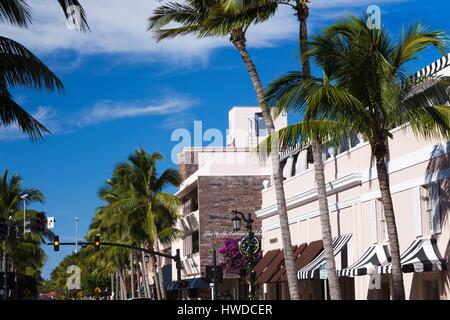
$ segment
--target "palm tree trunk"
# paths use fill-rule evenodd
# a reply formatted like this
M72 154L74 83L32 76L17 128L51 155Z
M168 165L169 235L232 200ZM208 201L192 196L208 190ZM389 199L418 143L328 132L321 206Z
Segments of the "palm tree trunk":
M142 284L143 292L143 297L148 298L150 298L150 296L147 290L147 285L146 287L144 280L145 282L145 277L144 272L142 266L143 265L142 262L139 262L138 265L140 272L142 276Z
M152 257L153 264L152 262L152 271L154 275L154 282L157 294L158 301L159 300L163 300L162 292L160 283L159 278L157 275L157 257L158 256L154 255Z
M387 153L387 148L385 143L381 142L382 143L377 143L372 146L372 151L376 159L376 165L380 191L385 217L388 235L390 252L392 261L392 285L393 283L392 294L393 300L405 300L405 291L404 287L400 256L400 250L397 230L392 199L390 189L390 181L385 160Z
M126 286L125 282L122 268L120 267L120 263L118 258L116 256L116 264L118 280L120 284L120 291L122 300L126 300L127 295L126 292Z
M328 276L328 280L330 291L330 298L333 300L341 300L341 294L338 280L333 252L332 239L332 234L326 189L323 160L322 157L322 148L321 144L313 143L312 147L317 188L321 226L325 259Z
M125 291L124 289L125 295L125 299L128 299L128 295L127 280L128 271L125 267L123 270L123 279L124 285Z
M310 62L306 54L308 49L307 40L308 42L308 36L307 21L309 14L309 9L308 5L301 0L297 0L296 8L297 12L296 13L299 23L299 34L300 56L300 63L305 74L310 75L311 71Z
M150 198L147 202L147 222L149 230L149 239L152 246L151 250L154 251L159 252L159 248L158 235L155 221L152 210L152 202ZM159 256L153 254L153 262L152 269L154 276L154 280L157 291L158 300L166 300L166 293L164 289L163 291L162 284L162 274L160 278L157 270L161 270Z
M12 269L14 274L15 292L15 300L18 300L19 288L18 278L16 266L15 265L13 261L12 265Z
M135 286L134 279L135 281L134 274L134 263L133 254L134 253L130 252L130 268L131 274L130 278L131 284L131 297L134 298L135 298Z
M273 152L271 152L271 161L277 201L282 241L284 252L284 258L290 296L290 300L299 300L298 281L297 281L291 237L288 220L282 173L277 146L275 142ZM275 128L270 109L265 100L264 92L257 69L246 48L246 43L245 34L241 29L233 32L230 39L239 52L243 61L245 64L257 96L258 101L262 111L268 135L275 133Z
M126 278L126 270L124 269L119 272L120 276L120 279L122 288L122 292L123 300L127 300L127 295Z
M156 261L156 265L155 269L156 269L155 279L157 279L162 301L167 299L167 295L164 286L162 270L161 261L161 257L156 255L155 259ZM157 236L155 239L155 246L156 252L160 252L159 243ZM156 236L156 231L156 227L154 231Z
M330 290L330 298L333 300L341 300L341 295L339 283L336 272L336 269L332 245L332 232L331 228L326 190L325 178L322 154L322 148L321 144L313 143L312 147L313 151L313 156L315 171L315 177L317 185L317 189L321 222L322 235L324 247L324 252ZM308 3L301 0L297 0L297 4L296 6L299 25L300 60L303 71L307 76L310 76L311 70L309 58L307 54L308 48L308 37L307 20L309 16L309 10Z
M140 272L139 267L138 258L137 256L132 260L136 261L136 279L137 293L137 297L140 298L142 297L141 291L140 278Z
M115 300L121 300L120 293L121 295L120 291L120 287L119 274L116 270L116 280L115 291L116 289L115 296Z
M113 274L112 272L110 276L111 284L111 295L113 295L113 300L115 300L116 299L115 294L114 278ZM113 294L114 292L114 296Z

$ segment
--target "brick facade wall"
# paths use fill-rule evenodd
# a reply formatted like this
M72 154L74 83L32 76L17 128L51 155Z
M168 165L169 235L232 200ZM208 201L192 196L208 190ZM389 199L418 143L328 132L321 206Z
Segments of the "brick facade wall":
M183 181L198 170L198 164L197 153L191 152L183 152L182 156L179 159L178 168L181 180L182 181Z
M205 270L205 266L212 264L212 250L214 245L217 250L217 258L219 264L221 257L218 251L223 245L223 239L231 237L241 237L240 234L232 234L231 210L235 209L241 211L246 214L251 212L255 221L253 225L255 233L260 233L261 222L253 213L261 208L261 191L263 187L263 181L271 178L268 176L206 176L198 178L198 182L200 233L200 266L203 274ZM244 233L244 224L242 224L241 232Z

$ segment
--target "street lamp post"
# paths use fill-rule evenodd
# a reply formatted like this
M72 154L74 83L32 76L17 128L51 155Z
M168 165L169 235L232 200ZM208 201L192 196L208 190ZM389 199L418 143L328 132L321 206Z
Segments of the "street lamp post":
M247 268L247 272L249 289L249 300L256 300L256 275L254 269L256 262L256 256L259 251L261 247L260 242L254 233L252 229L252 225L254 221L251 217L251 213L248 213L247 219L244 214L236 210L233 210L234 217L231 219L233 224L233 231L239 231L241 227L241 221L243 220L245 223L245 229L246 233L239 242L239 248L240 252L246 256L248 260Z
M23 201L23 235L27 234L26 233L26 201L28 197L28 194L25 194L21 196L21 198Z

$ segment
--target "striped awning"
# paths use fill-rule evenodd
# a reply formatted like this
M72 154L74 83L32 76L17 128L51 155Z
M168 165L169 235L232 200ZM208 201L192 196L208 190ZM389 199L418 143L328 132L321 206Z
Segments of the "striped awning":
M415 240L400 257L403 272L406 273L417 272L440 271L447 270L447 262L440 257L436 244L436 239L421 239L419 240ZM391 273L392 269L392 262L386 265L378 268L378 272L386 274Z
M303 268L299 270L297 275L298 279L308 279L319 278L319 269L321 265L325 264L325 260L324 251L322 251L316 258ZM341 251L346 246L352 235L348 234L337 237L332 240L333 252L333 256L337 256Z
M346 268L341 270L337 270L338 276L345 276L350 277L357 276L366 275L378 270L378 268L386 265L390 263L391 259L388 247L387 245L373 245L366 250L362 257L350 266Z

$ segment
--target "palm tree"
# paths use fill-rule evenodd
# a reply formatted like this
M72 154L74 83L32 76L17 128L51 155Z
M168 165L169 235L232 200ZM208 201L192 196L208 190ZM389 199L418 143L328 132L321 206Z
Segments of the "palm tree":
M304 120L282 129L262 142L259 146L260 150L271 153L272 140L278 141L279 147L283 149L295 145L312 146L319 205L320 217L325 260L330 291L330 299L335 300L341 300L341 295L339 283L336 272L336 267L333 252L331 225L330 221L322 155L322 144L335 145L340 143L345 136L351 133L350 126L329 116L331 115L323 110L332 110L337 107L342 108L355 108L359 106L358 101L345 90L332 85L332 75L325 72L323 79L313 77L303 72L291 72L270 84L266 92L266 96L270 105L274 105L276 115L286 112L299 113L304 115Z
M10 177L6 169L0 181L0 217L6 220L10 219L17 228L12 228L11 233L7 239L3 241L0 252L6 252L10 262L10 267L16 274L16 283L18 278L17 274L30 276L40 282L40 271L45 261L46 256L43 250L40 246L45 243L45 239L51 238L52 234L50 231L32 227L30 234L23 238L17 238L16 233L20 231L19 226L22 226L23 216L24 213L21 207L21 195L28 194L27 201L30 203L43 203L45 198L40 190L22 187L22 178L15 174ZM27 210L26 215L34 227L38 217L38 212L34 210Z
M275 132L274 122L268 105L265 100L263 87L256 67L246 47L246 33L249 27L254 24L262 22L270 18L276 11L277 3L272 1L251 3L243 6L238 10L227 10L227 4L220 0L189 0L182 4L173 2L161 6L154 10L153 15L150 19L149 29L155 32L158 41L180 35L193 35L200 38L206 37L229 36L231 42L238 51L247 69L260 106L262 111L268 135ZM292 247L283 182L282 170L278 154L272 152L271 159L273 178L275 187L285 261L289 290L291 299L298 300L299 296ZM171 28L163 28L168 24L173 22L177 23L182 25Z
M149 155L143 149L139 149L129 157L128 161L117 165L112 178L107 181L107 186L100 191L100 197L104 200L109 201L107 205L99 209L95 218L100 221L92 229L91 234L97 230L101 233L106 232L110 233L112 229L117 228L117 237L121 237L119 241L137 245L145 244L149 249L159 252L159 243L169 243L180 235L180 231L174 227L178 217L177 211L179 206L179 200L174 196L163 191L166 187L179 185L179 176L177 170L167 169L159 176L157 169L157 162L163 159L162 155L158 153ZM156 285L159 299L166 299L166 293L162 287L163 281L160 269L160 258L154 254L152 266L156 275Z
M319 139L315 141L314 137L310 137L315 173L316 186L318 197L325 256L327 270L330 275L329 282L331 300L341 300L341 294L338 280L335 274L335 261L332 252L332 236L328 205L328 200L326 192L325 176L324 171L322 153L322 146ZM307 20L309 16L309 0L263 0L264 3L280 4L289 6L294 10L299 22L299 37L300 63L303 71L302 76L306 79L311 76L311 70L309 58L307 53L308 49L308 37ZM247 5L254 5L261 0L226 0L226 8L236 13Z
M10 91L11 88L20 87L26 87L40 90L45 89L52 92L55 90L62 92L64 88L62 83L54 73L40 60L30 51L19 43L11 39L0 36L0 123L4 126L16 125L32 140L41 139L45 133L49 133L48 129L23 109L13 98ZM7 23L20 28L27 28L31 22L31 11L26 1L22 0L0 0L0 21ZM57 0L64 12L67 18L69 14L67 9L71 6L78 6L81 17L80 26L83 31L89 30L86 20L85 12L77 0Z
M325 71L325 79L307 79L307 75L292 73L274 82L269 90L268 95L274 99L280 109L287 108L300 111L306 103L313 103L312 108L316 105L316 109L307 114L307 120L318 116L336 121L340 124L339 127L359 133L370 143L372 154L375 158L379 184L388 232L388 237L392 260L393 299L404 299L405 295L400 257L400 251L386 163L388 152L388 141L392 136L390 130L399 125L409 123L413 129L414 133L420 136L446 138L450 137L450 109L444 104L450 99L447 90L449 83L447 78L424 77L418 80L404 77L405 64L417 58L417 54L430 46L434 46L444 53L445 33L436 31L430 32L420 25L413 25L401 34L397 43L393 42L384 28L371 30L366 27L366 16L359 19L352 17L329 27L312 41L310 54ZM279 137L281 144L310 135L300 124L287 128ZM327 90L316 96L326 100L316 99L313 92L319 93L326 86ZM311 86L314 81L324 86ZM326 77L332 77L333 81L329 81Z
M335 262L333 254L332 239L332 235L327 194L326 190L325 177L322 154L322 139L316 137L312 137L311 143L314 166L315 178L318 197L320 217L321 217L321 226L324 249L324 253L327 271L329 275L330 298L333 300L341 300L341 293L338 278L337 280ZM311 75L311 71L309 58L307 53L308 49L308 38L307 19L309 15L309 8L308 6L309 0L296 0L295 7L297 16L299 21L300 57L303 72L307 80ZM327 81L323 85L328 86Z

